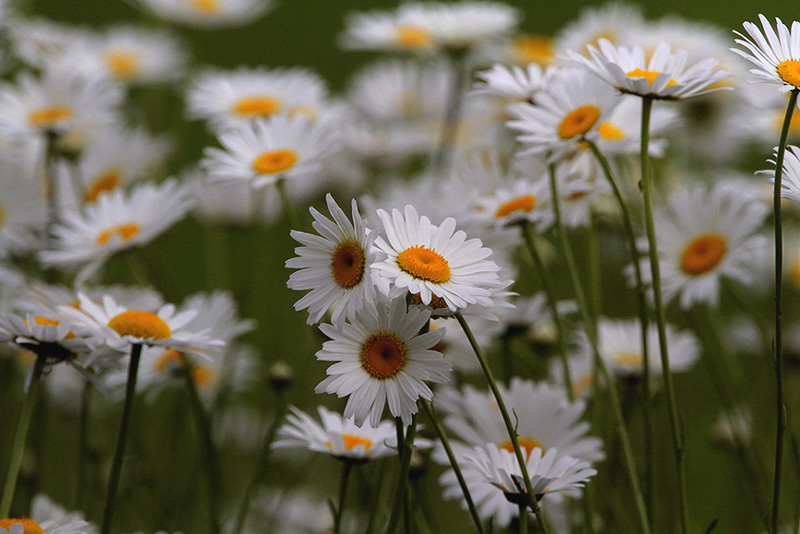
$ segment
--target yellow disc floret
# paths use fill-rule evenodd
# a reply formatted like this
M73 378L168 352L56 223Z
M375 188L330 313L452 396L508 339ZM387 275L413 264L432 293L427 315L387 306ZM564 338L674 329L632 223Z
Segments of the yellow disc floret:
M131 310L118 314L109 321L108 326L122 336L130 336L137 338L156 341L155 340L169 339L172 335L171 329L164 320L154 313L145 311Z
M357 285L362 281L365 270L365 254L363 249L357 241L347 240L340 243L335 250L331 259L331 272L336 283L345 289L349 289Z
M40 108L31 112L28 117L30 123L34 126L42 128L50 128L57 124L68 120L72 118L73 113L69 108L61 106L48 107Z
M362 346L360 356L363 369L374 378L383 380L394 377L406 365L406 347L402 340L392 333L373 334Z
M680 266L683 272L689 275L696 276L704 274L714 269L723 259L727 249L727 244L724 238L715 234L707 234L694 238L685 249L681 257Z
M234 106L234 113L241 116L248 117L267 117L273 114L281 108L281 102L277 98L265 95L259 96L252 96L239 99Z
M613 124L607 121L602 123L598 127L598 133L600 134L601 138L607 141L615 141L622 140L626 137L624 131Z
M44 534L44 530L37 522L32 519L26 518L20 518L18 519L0 519L0 527L11 532L12 525L19 524L23 525L23 534Z
M641 367L643 359L641 353L631 352L619 352L614 358L617 364L621 366L628 367Z
M537 447L543 449L542 445L537 441L531 438L519 437L518 442L520 448L524 448L526 452L526 460L529 459L533 449ZM512 453L516 452L511 441L507 441L498 448L506 450Z
M397 256L397 264L400 269L417 279L428 281L439 284L445 283L450 280L451 274L450 267L446 259L437 252L422 245L418 245L404 250Z
M105 61L107 67L114 77L121 80L127 80L135 76L139 71L139 59L138 55L132 52L122 51L114 51L106 54Z
M562 120L558 128L558 134L560 138L565 140L584 135L589 132L600 117L601 113L600 109L593 105L583 105L569 112Z
M122 172L116 168L111 168L102 173L91 183L87 189L84 197L86 202L95 202L101 193L113 191L122 183Z
M652 86L657 76L662 73L657 71L644 70L637 68L628 72L626 75L633 78L638 77L644 77L649 83ZM676 81L670 78L665 87L669 87L673 85L676 85Z
M777 73L784 82L797 88L800 88L800 59L790 59L780 63L777 67Z
M198 11L203 13L210 14L216 13L219 9L219 0L190 0L191 5Z
M526 64L531 63L548 64L552 61L554 54L552 41L551 37L539 35L524 35L515 38L512 42L512 48L515 55L519 62Z
M257 157L253 164L253 170L262 174L273 174L282 172L287 170L294 166L298 158L294 151L286 149L279 149L272 151L266 152Z
M499 206L495 213L495 218L501 218L506 217L513 213L520 211L529 212L533 210L536 204L537 198L533 195L524 195L505 202Z
M431 37L429 33L419 27L408 25L400 25L395 30L395 41L397 45L406 48L420 48L428 46L431 44Z
M100 245L106 245L110 241L112 237L117 236L123 243L129 240L139 233L141 228L137 223L127 223L119 225L107 229L99 233L96 238L96 243Z
M366 452L372 447L373 443L370 439L360 436L349 434L342 434L342 437L345 448L348 451L353 449L359 445L363 445Z

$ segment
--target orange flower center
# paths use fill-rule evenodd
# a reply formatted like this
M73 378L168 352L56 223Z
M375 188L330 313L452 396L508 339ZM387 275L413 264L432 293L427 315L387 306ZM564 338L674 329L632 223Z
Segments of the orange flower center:
M359 445L364 445L364 450L367 451L372 447L373 443L370 439L360 436L349 434L342 434L343 442L346 450L350 451ZM331 448L330 442L327 447Z
M408 25L400 25L395 30L395 41L398 46L409 48L420 48L425 47L431 44L431 37L429 33L419 27Z
M565 140L584 135L590 131L599 118L601 113L599 108L593 105L583 105L569 112L562 120L558 128L558 134L560 138Z
M790 59L780 63L777 67L777 73L784 82L797 88L800 88L800 59Z
M537 447L541 449L544 449L541 444L537 441L533 439L529 438L519 437L518 441L520 448L525 448L526 460L529 459L533 451L533 449ZM513 454L515 452L511 441L507 441L498 448L509 451Z
M446 259L434 250L429 249L422 245L411 247L403 251L398 255L397 262L399 268L415 278L439 284L445 283L450 280L451 274L450 268Z
M122 80L126 80L131 78L137 74L139 70L139 59L136 53L121 51L107 53L105 57L106 65L113 75L117 78Z
M623 130L614 125L607 121L602 123L598 127L598 132L602 139L609 141L616 141L625 139L625 134Z
M296 162L298 158L294 151L286 149L279 149L261 154L253 163L253 169L257 172L263 174L273 174L282 172L291 168Z
M517 59L522 63L532 63L547 64L551 62L554 54L553 50L552 41L550 37L539 35L525 35L515 38L512 42L512 49Z
M72 118L73 112L68 108L60 106L54 106L50 107L45 107L31 112L28 117L30 123L34 126L42 128L49 128L60 122L66 121Z
M391 333L373 334L361 347L361 363L365 371L373 377L380 380L394 377L406 365L406 348L404 343L395 335Z
M113 191L115 189L119 186L122 180L122 173L119 169L113 168L101 174L97 177L87 189L85 196L85 202L95 202L101 193Z
M204 13L211 14L216 13L219 9L219 0L190 0L191 5L198 11Z
M143 339L154 340L168 339L173 335L168 324L154 313L145 311L130 310L118 314L109 321L108 326L122 336L130 336Z
M332 256L331 263L331 271L334 279L337 284L345 289L349 289L357 285L362 281L365 270L365 255L363 250L359 243L351 240L347 240L340 243L335 250Z
M518 211L529 212L533 210L536 204L536 197L533 195L525 195L511 200L504 203L499 206L495 213L495 218L502 218Z
M681 258L680 267L686 274L694 276L700 275L708 272L714 269L722 260L727 250L727 243L723 238L715 234L707 234L695 238L685 249Z
M632 352L622 352L615 355L615 360L618 365L628 367L640 367L642 364L642 355L638 353Z
M253 96L239 99L234 106L234 111L237 115L251 117L268 117L277 111L281 104L279 99L269 96Z
M96 238L96 243L100 245L107 245L113 236L118 236L123 243L126 242L139 233L141 228L137 223L125 223L102 231Z
M23 525L23 534L44 534L44 530L37 522L32 519L26 518L20 518L18 519L0 519L0 527L10 531L12 525L19 524Z
M627 76L634 78L637 77L642 77L646 79L652 87L652 85L655 79L661 73L657 71L644 70L637 68L627 73ZM676 84L675 80L671 79L667 83L666 87L668 87Z

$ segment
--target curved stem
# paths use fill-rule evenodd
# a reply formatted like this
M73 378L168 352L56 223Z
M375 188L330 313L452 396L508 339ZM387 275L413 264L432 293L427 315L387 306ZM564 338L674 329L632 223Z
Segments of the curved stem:
M784 434L786 425L786 416L784 403L783 380L782 328L781 324L782 308L782 279L783 255L781 209L781 197L783 165L784 156L793 112L797 102L799 89L794 89L791 93L786 111L776 158L776 165L774 181L773 200L775 247L775 332L774 353L776 376L776 436L775 465L771 525L771 532L775 534L778 530L779 516L779 507Z
M0 519L9 517L17 480L24 453L25 444L42 376L47 359L46 355L38 355L32 371L31 380L24 398L22 408L17 425L12 446L10 460L3 487L2 497L0 501Z
M518 522L519 526L518 530L519 534L528 534L528 522L527 507L523 501L518 506Z
M536 500L534 499L532 503L532 507L536 517L539 528L542 534L549 534L549 529L545 520L540 506Z
M126 387L126 392L122 416L115 453L112 465L104 510L101 534L110 534L123 461L127 442L127 434L134 401L139 364L142 350L142 344L133 344L131 348Z
M343 462L343 467L340 485L339 496L339 503L334 520L333 534L340 534L341 523L349 478L350 472L353 466L353 462L345 459Z
M413 444L416 431L417 412L412 417L411 424L408 426L400 460L400 465L399 476L392 510L388 526L387 525L386 534L394 534L397 528L400 518L401 513L403 512L407 491L409 469L411 458L413 451ZM398 447L400 447L402 440L398 440Z
M614 381L605 364L599 352L596 329L592 325L592 318L572 251L569 236L562 222L560 211L558 191L554 164L550 164L550 180L551 196L556 225L562 246L578 305L593 354L595 369L607 385L614 416L616 429L619 435L623 450L623 455L635 500L636 508L643 534L650 534L650 529L648 516L635 464L629 436L625 424L621 405Z
M430 420L438 437L442 444L451 466L454 471L469 511L477 530L478 534L483 534L483 527L476 508L473 501L468 487L461 471L460 467L447 438L445 430L440 422L432 404L425 400L421 400L420 404Z
M292 229L301 229L297 214L286 189L286 180L283 178L279 178L275 184L280 196L284 211ZM259 192L258 194L263 194L263 192Z
M81 399L81 407L79 425L78 465L77 470L75 500L75 509L84 509L83 497L86 475L86 461L88 454L88 438L90 418L90 409L92 393L92 387L90 381L84 378Z

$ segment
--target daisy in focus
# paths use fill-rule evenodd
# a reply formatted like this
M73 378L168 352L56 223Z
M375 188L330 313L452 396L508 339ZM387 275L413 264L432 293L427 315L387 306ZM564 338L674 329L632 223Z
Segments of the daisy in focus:
M793 20L790 31L780 18L775 19L775 30L764 15L758 14L763 29L763 33L755 23L744 22L743 26L749 37L739 32L734 32L741 38L734 41L743 48L731 48L731 50L756 66L750 73L755 76L749 82L754 83L767 83L779 85L782 92L800 90L800 22Z
M781 196L800 204L800 147L790 145L786 147L783 164L783 170L781 184ZM764 174L772 176L767 182L774 184L775 176L775 170L763 170L756 173L759 174ZM774 155L775 158L768 161L776 166L777 153L777 148Z
M292 230L290 235L303 246L295 248L297 256L286 261L286 268L299 269L291 275L287 284L291 290L312 290L294 304L295 310L309 309L308 324L316 324L332 306L332 322L339 327L347 319L353 319L360 310L365 308L373 312L376 295L372 267L378 257L372 246L378 233L369 231L359 212L356 200L352 200L352 222L331 196L327 194L326 200L332 221L313 208L309 210L314 220L312 225L319 235Z
M99 531L96 526L86 521L81 513L69 511L58 504L44 494L37 494L31 504L30 518L6 519L0 519L0 534L95 534Z
M330 338L316 354L318 360L336 362L326 370L328 375L314 390L318 393L334 393L341 397L349 396L343 416L348 419L354 416L357 427L368 421L371 426L377 427L387 403L392 416L400 418L407 427L418 409L417 402L419 398L430 400L434 395L425 382L447 383L452 366L433 347L442 339L443 331L419 333L430 318L430 311L412 307L407 310L405 300L401 298L389 302L379 299L376 312L362 312L339 328L324 323L319 329Z

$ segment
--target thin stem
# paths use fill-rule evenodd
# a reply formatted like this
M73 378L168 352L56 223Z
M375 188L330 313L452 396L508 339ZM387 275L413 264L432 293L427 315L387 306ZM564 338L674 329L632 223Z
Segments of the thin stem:
M39 354L32 370L31 380L24 398L21 412L18 420L11 451L10 461L3 488L2 497L0 501L0 519L9 517L17 480L24 453L26 439L30 425L43 372L46 364L47 356Z
M350 472L353 466L353 462L345 459L343 462L343 467L340 486L339 497L339 503L337 511L335 515L334 522L333 534L340 534L341 523L349 478Z
M400 465L399 476L392 510L388 526L387 525L386 534L394 534L397 528L403 508L403 504L406 497L410 462L413 451L413 443L416 432L416 426L417 414L412 415L412 420L406 431L405 442L403 446L403 451L400 460ZM402 440L398 440L399 447Z
M519 526L518 530L519 534L528 534L528 523L527 506L524 502L518 503L518 524Z
M420 404L430 420L438 437L442 444L450 464L454 471L471 516L476 527L478 534L483 534L483 527L476 508L473 501L468 487L461 471L460 467L447 438L446 432L438 418L433 404L421 399Z
M594 217L594 213L590 211L587 240L588 240L588 252L590 279L591 297L590 304L594 327L597 329L597 325L602 312L602 283L597 224Z
M111 471L104 510L101 534L110 534L123 461L127 442L127 436L136 388L138 370L142 349L142 344L132 344L131 349L130 360L128 369L125 399L116 448Z
M688 507L684 455L684 439L680 427L677 406L669 363L665 316L662 296L659 259L653 214L649 152L649 126L653 100L651 96L642 98L641 147L641 181L644 200L645 217L655 310L658 332L663 381L666 395L673 451L675 458L678 487L680 525L682 534L688 534L689 530Z
M195 383L192 363L184 355L183 360L183 371L184 379L195 421L207 482L208 499L209 531L213 534L219 533L219 521L217 512L219 499L218 494L220 483L218 460L214 447L210 424L206 414Z
M286 189L286 180L283 178L279 178L276 183L276 187L279 193L283 208L292 229L301 229L297 214Z
M84 379L81 400L81 407L79 423L78 465L77 470L75 498L75 509L84 509L83 494L86 476L86 461L88 454L88 438L90 418L90 409L92 393L92 387L89 380Z
M265 475L269 462L271 450L271 445L274 440L285 412L285 404L283 401L283 395L281 390L276 390L276 407L273 421L266 433L258 466L246 489L243 497L240 503L236 518L235 528L232 530L233 534L240 534L243 528L250 504L253 493Z
M454 54L450 84L450 92L443 122L439 146L433 160L432 169L437 176L447 169L457 136L464 95L463 87L465 75L465 67L462 54Z
M652 513L654 504L653 497L654 478L653 433L650 411L651 396L650 389L650 369L648 339L648 315L646 289L643 279L638 249L636 243L637 237L634 229L632 216L611 170L608 160L593 141L587 140L589 146L603 170L606 178L611 186L622 215L623 224L634 271L636 282L637 300L641 337L642 369L642 411L644 430L645 475L645 487L644 492L648 511Z
M540 506L534 498L532 505L533 512L534 511L541 534L549 534L549 528L545 520Z
M529 499L534 499L534 494L532 484L527 469L526 459L521 450L519 443L515 425L512 422L501 394L492 373L478 344L472 332L463 316L460 312L456 312L455 316L467 337L483 371L485 377L497 403L512 444L520 469L522 477L524 481L527 495Z
M600 354L598 347L597 331L592 326L592 319L573 254L568 234L561 218L555 169L555 165L550 164L550 184L552 203L558 232L582 319L586 326L585 330L592 349L595 370L607 385L614 416L616 429L619 435L623 451L623 456L634 495L637 512L643 534L650 534L650 529L647 511L641 490L629 436L626 428L620 401L613 378L609 372Z
M786 425L786 415L784 403L783 380L782 329L781 323L782 309L782 281L783 255L781 205L783 162L793 112L797 102L799 89L794 89L791 93L785 116L776 158L776 165L774 181L773 200L775 243L775 331L774 354L776 377L776 439L774 480L771 523L771 532L775 534L778 530L782 463L784 434Z

